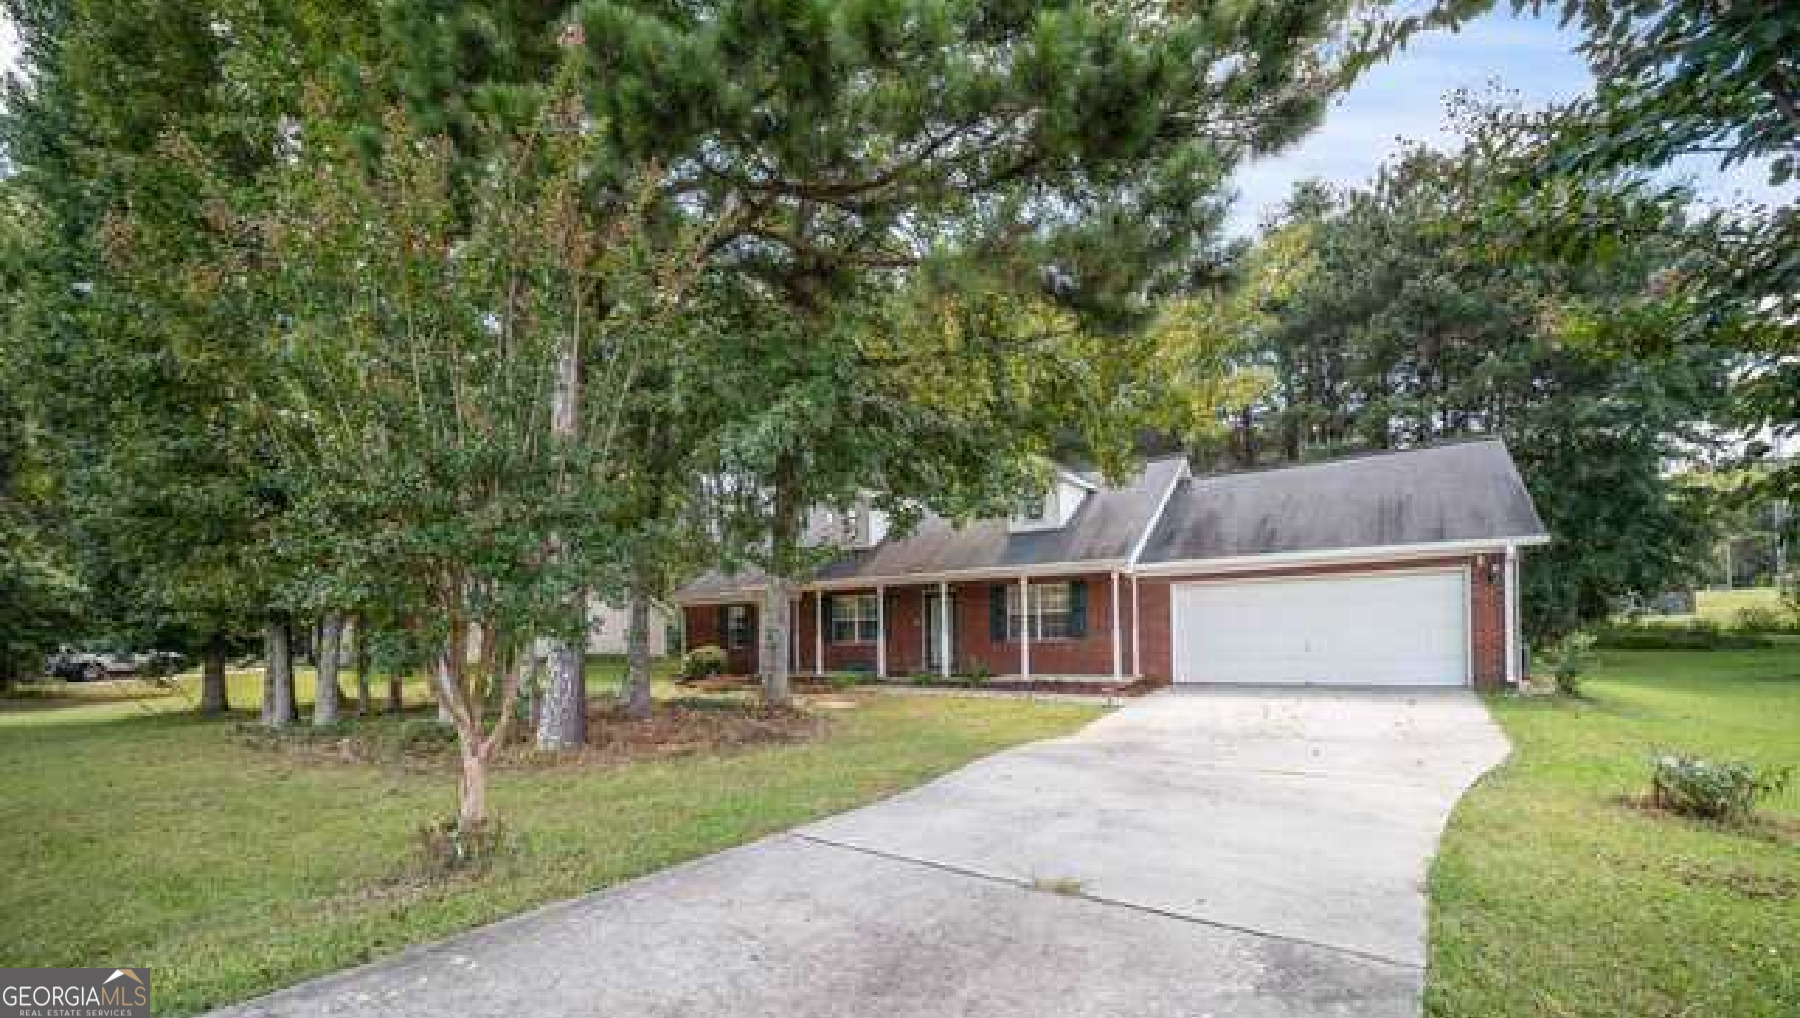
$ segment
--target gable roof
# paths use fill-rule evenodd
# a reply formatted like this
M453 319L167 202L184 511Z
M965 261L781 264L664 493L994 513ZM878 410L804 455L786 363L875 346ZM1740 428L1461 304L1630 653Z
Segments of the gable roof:
M1547 534L1505 444L1491 439L1377 454L1258 471L1191 477L1179 483L1138 561L1146 563L1219 559L1271 554L1377 548L1459 541L1543 540Z
M1540 542L1549 538L1505 444L1488 440L1361 455L1315 463L1191 477L1181 455L1149 461L1127 484L1113 488L1086 474L1097 485L1066 525L1054 530L1013 532L1006 518L958 523L928 515L910 535L839 556L806 582L848 587L960 574L997 575L1060 567L1126 568L1283 554L1347 552L1460 542ZM732 575L711 571L677 591L678 602L754 597L762 585L761 573L751 570Z
M1183 456L1171 456L1146 462L1130 481L1115 488L1090 475L1074 475L1092 487L1071 519L1060 528L1014 533L1007 519L984 519L959 523L928 514L909 535L884 541L873 548L849 551L821 568L809 582L878 581L941 574L1007 570L1067 564L1125 564L1148 528L1171 485L1186 469ZM679 600L715 598L757 591L763 583L760 572L748 570L734 575L710 572L683 587L676 595Z

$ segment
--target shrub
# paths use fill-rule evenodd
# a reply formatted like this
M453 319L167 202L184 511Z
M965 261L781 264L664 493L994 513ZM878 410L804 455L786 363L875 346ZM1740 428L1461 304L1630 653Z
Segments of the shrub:
M497 819L491 819L475 829L462 828L456 816L423 824L418 833L419 854L428 874L443 875L471 869L485 869L503 847L503 831Z
M399 753L439 752L456 746L458 739L455 724L431 718L408 718L400 724L394 736L395 747Z
M1590 633L1578 631L1567 635L1550 648L1546 662L1551 671L1557 690L1565 695L1576 696L1580 695L1583 678L1594 662L1593 650L1597 638Z
M826 683L830 688L840 691L851 689L861 683L862 677L852 672L834 672L827 674L824 678Z
M1770 646L1769 639L1754 633L1726 630L1710 620L1696 620L1679 624L1615 624L1594 629L1597 647L1612 649L1655 650L1698 650L1755 649Z
M978 659L969 663L960 673L960 677L975 683L981 683L993 678L995 673L983 662Z
M1752 607L1739 608L1734 616L1734 628L1741 633L1787 633L1800 631L1800 615L1768 607Z
M680 669L682 677L686 679L700 679L720 674L724 672L728 662L727 653L716 645L703 645L690 650L682 657Z
M1750 764L1736 761L1717 761L1665 751L1652 757L1652 805L1685 815L1724 822L1740 822L1749 819L1757 802L1784 789L1792 776L1789 768L1759 769Z

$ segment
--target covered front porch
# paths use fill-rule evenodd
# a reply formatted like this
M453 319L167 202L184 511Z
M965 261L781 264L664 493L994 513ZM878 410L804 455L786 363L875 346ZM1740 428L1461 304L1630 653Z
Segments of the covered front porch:
M860 672L884 679L919 677L1088 682L1096 678L1129 679L1140 675L1134 585L1130 576L1109 572L1080 575L1020 575L812 587L804 590L792 601L793 622L788 665L797 675ZM760 671L757 603L749 601L687 606L689 646L713 643L727 650L733 670Z

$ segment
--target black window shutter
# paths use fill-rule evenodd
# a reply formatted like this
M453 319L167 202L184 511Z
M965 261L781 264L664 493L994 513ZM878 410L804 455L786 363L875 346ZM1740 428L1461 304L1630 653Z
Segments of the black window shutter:
M1083 580L1071 581L1069 597L1069 637L1077 639L1085 638L1087 634L1088 600L1087 582Z
M717 608L715 635L715 645L724 648L729 649L731 645L730 638L730 627L729 606L720 604Z
M990 587L990 638L992 642L1004 642L1007 638L1007 588L1001 584Z

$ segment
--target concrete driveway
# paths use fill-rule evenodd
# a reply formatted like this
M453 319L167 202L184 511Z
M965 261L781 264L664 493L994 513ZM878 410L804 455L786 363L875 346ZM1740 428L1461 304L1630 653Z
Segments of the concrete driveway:
M245 1016L818 1016L1233 1016L1416 1016L1425 956L1424 875L1446 816L1464 788L1506 755L1505 739L1469 693L1207 690L1163 693L1131 704L1071 736L994 755L916 790L841 816L260 999L226 1013Z

